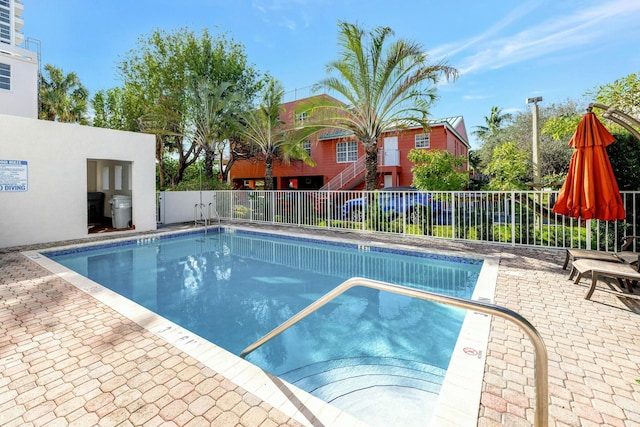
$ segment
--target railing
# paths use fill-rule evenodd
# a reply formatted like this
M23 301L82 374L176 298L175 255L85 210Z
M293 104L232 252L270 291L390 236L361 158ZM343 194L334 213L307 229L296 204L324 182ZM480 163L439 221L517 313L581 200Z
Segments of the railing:
M208 220L211 221L211 219L215 217L217 219L218 223L218 229L220 232L221 220L220 216L217 211L216 205L213 201L208 204ZM214 196L214 201L215 199L215 194Z
M621 192L627 215L626 221L580 220L553 213L552 209L557 195L556 191L469 192L359 191L310 191L288 190L262 191L216 191L215 204L221 219L229 220L290 225L302 227L399 234L415 237L432 237L550 248L584 248L619 252L625 235L640 235L640 192ZM631 250L640 250L640 243L635 242Z
M357 161L347 166L342 172L337 175L321 188L320 191L326 191L339 190L343 189L345 185L354 180L358 177L364 174L365 170L365 166L366 156L361 156Z
M473 310L487 314L499 316L516 324L527 334L534 347L535 353L535 368L534 372L536 391L536 403L534 425L544 427L548 426L548 357L546 347L540 335L532 324L519 314L509 309L491 304L444 295L362 278L350 278L296 314L242 351L240 357L244 357L270 340L323 306L340 295L353 287L361 286L435 302L469 310Z
M194 207L194 225L203 224L205 229L205 234L207 233L209 218L205 213L204 210L205 205L202 203L197 203ZM198 214L200 214L200 217L198 217Z

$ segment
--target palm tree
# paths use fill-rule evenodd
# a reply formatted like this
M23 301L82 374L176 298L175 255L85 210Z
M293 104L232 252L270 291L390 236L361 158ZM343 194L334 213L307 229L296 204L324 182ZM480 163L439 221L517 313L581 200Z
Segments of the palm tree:
M486 126L476 126L476 130L473 132L476 136L484 141L490 137L495 136L501 128L504 122L512 119L512 115L508 113L502 114L501 113L502 110L496 106L491 107L491 112L489 116L485 116L485 120Z
M425 128L429 128L427 121L428 109L436 97L434 87L443 74L447 80L457 78L458 71L445 63L429 64L424 49L417 43L402 39L392 42L387 40L394 34L390 27L377 27L368 33L356 25L339 21L339 43L342 49L340 58L328 64L327 71L336 75L325 78L316 85L315 89L328 89L344 97L348 104L337 102L328 97L318 97L306 107L310 110L310 122L312 126L328 127L352 133L363 146L366 153L366 189L372 190L377 188L378 139L383 132L418 124Z
M65 75L61 69L49 64L44 67L49 79L41 75L39 92L40 102L39 118L46 120L86 124L88 123L86 116L87 111L88 91L81 83L79 78L76 74L72 72Z
M203 78L192 81L191 92L192 97L190 105L192 121L192 136L195 142L204 149L206 174L207 178L213 178L213 165L217 155L221 156L224 149L224 139L230 136L233 125L232 121L237 119L237 114L233 109L237 105L236 98L232 91L232 85L227 82L215 84Z
M313 161L302 145L316 130L309 128L289 126L280 119L281 105L284 94L284 89L281 83L272 78L268 78L266 86L262 93L262 99L257 109L250 109L245 113L241 115L241 121L243 125L238 133L257 149L264 158L265 164L265 190L273 190L273 162L280 157L287 163L293 158L302 160L309 165L314 165Z

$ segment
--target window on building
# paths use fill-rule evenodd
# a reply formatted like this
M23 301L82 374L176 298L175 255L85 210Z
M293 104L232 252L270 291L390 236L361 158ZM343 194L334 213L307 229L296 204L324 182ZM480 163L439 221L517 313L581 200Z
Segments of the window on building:
M10 15L10 11L9 4L8 0L0 0L0 42L8 44L11 44L11 34Z
M415 137L415 148L429 148L430 146L430 134L426 133L421 133L423 134L416 134Z
M311 155L311 142L308 138L307 140L303 142L303 149L309 154L307 155Z
M0 42L7 44L10 44L10 28L7 24L0 23Z
M6 64L0 63L0 89L10 90L11 88L11 69L10 65Z
M0 0L0 23L5 24L8 26L10 24L9 13L9 9L2 7L2 3Z
M298 124L304 124L305 121L307 121L309 117L308 112L304 111L306 112L296 113L295 116L295 122Z
M353 162L357 161L358 151L358 144L355 140L350 142L338 143L337 146L337 163L346 162Z

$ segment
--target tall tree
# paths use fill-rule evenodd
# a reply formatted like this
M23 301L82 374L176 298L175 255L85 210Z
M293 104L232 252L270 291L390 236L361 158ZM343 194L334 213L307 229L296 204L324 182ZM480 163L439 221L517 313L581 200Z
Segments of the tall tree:
M225 82L216 84L203 78L193 80L191 91L192 101L190 105L190 115L192 123L191 129L194 141L205 150L205 173L208 179L213 177L213 167L216 160L220 162L220 171L223 167L223 159L225 148L225 139L231 136L236 127L234 123L237 119L237 112L232 110L237 104L232 89L232 84Z
M201 145L193 138L194 121L198 119L193 117L194 81L203 79L213 86L229 83L244 100L250 102L259 88L258 73L247 61L243 46L222 34L214 37L205 29L199 34L184 28L169 33L157 30L147 37L141 37L136 48L128 52L117 68L124 86L117 92L108 92L93 100L100 106L98 118L101 125L131 127L156 135L156 154L161 177L160 186L165 187L164 178L165 174L172 185L176 185L183 179L185 169L194 163L203 151L207 151L212 145ZM177 168L164 169L164 158L169 155L177 159Z
M526 189L525 181L530 165L531 160L530 156L526 151L519 149L514 142L507 142L497 146L493 153L492 159L487 168L487 173L492 175L488 185L489 190L505 191Z
M91 100L91 104L94 111L93 126L114 129L136 132L140 130L138 118L144 114L143 106L138 103L134 94L125 87L116 87L110 89L98 91Z
M40 79L39 99L40 97L39 115L40 119L53 121L74 123L87 124L87 103L89 95L88 91L82 84L78 76L72 72L65 74L62 69L50 64L46 64L44 68L44 72Z
M315 130L311 128L289 126L279 117L282 111L281 105L284 94L284 87L276 80L270 77L263 92L259 107L248 111L240 117L243 124L238 133L258 150L265 162L265 190L273 190L273 165L275 160L281 157L286 162L295 159L299 159L310 165L314 165L313 161L302 145Z
M473 133L477 136L484 141L488 138L496 135L505 123L512 119L512 114L508 113L502 114L502 110L497 106L493 106L489 116L485 116L484 121L485 119L486 126L476 126L476 129Z
M428 129L427 117L429 108L435 99L435 86L442 75L448 80L457 78L457 70L442 62L431 65L422 46L412 41L401 39L395 41L389 40L394 34L390 27L377 27L369 32L354 24L339 22L339 34L340 58L327 64L327 73L336 73L320 81L314 88L331 90L345 98L347 105L327 97L317 97L307 107L310 111L310 125L344 130L353 134L365 149L366 161L365 183L368 190L377 190L378 139L383 132L418 125Z

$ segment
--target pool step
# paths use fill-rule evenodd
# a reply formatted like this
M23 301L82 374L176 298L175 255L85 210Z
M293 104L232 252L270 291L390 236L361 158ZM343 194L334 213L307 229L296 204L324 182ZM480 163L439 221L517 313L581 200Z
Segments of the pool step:
M347 395L369 389L395 389L394 393L402 389L409 389L422 392L437 394L440 388L446 371L440 368L414 361L387 357L363 357L359 358L336 359L309 365L280 375L284 379L328 402L342 398Z

